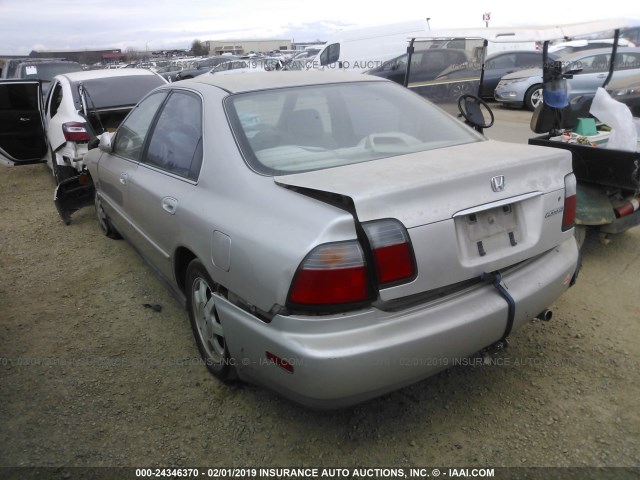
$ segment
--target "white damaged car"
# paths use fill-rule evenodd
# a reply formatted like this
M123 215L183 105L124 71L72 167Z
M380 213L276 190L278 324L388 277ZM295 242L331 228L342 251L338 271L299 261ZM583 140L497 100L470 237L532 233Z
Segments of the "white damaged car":
M71 221L70 214L82 205L93 203L93 186L89 183L78 184L88 178L80 176L84 169L83 157L87 153L90 140L107 131L113 132L136 104L153 89L168 82L159 75L144 69L112 69L72 72L57 75L51 79L47 96L43 100L40 94L41 83L28 79L0 82L0 159L15 165L45 161L49 165L56 180L56 208L67 225Z

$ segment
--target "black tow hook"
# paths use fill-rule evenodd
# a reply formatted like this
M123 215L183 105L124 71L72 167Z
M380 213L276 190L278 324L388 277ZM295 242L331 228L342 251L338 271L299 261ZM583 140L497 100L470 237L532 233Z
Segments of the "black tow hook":
M515 315L515 301L504 286L501 283L501 274L498 272L489 273L483 272L481 276L481 280L491 283L498 292L505 300L508 306L508 314L507 323L503 334L501 338L497 343L505 342L513 327Z

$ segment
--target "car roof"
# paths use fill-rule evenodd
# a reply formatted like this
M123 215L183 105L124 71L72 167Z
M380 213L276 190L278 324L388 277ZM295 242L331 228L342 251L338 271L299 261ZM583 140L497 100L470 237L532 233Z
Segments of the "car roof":
M252 91L300 86L334 83L388 81L378 77L349 72L303 71L286 71L284 72L260 72L250 75L232 75L226 76L202 75L192 79L181 81L180 84L186 85L188 81L192 85L196 84L216 86L230 93L238 93Z
M130 69L113 69L91 70L76 72L72 72L59 75L61 77L65 77L68 81L73 82L102 78L133 76L143 76L156 75L155 73L145 69L136 69L132 68Z
M582 50L562 55L561 52L554 52L552 53L556 54L560 53L563 61L568 61L585 57L593 55L602 55L611 54L613 48L608 48L598 48L594 49ZM630 47L617 47L617 54L624 53L640 53L640 48Z
M540 50L505 50L501 51L495 52L494 53L487 55L487 59L489 59L504 55L511 54L535 54L542 55L542 51Z

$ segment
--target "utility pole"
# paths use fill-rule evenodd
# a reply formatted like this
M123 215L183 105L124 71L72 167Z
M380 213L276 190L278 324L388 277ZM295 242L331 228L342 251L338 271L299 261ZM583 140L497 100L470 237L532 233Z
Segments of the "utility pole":
M426 18L428 28L429 32L431 30L430 27L430 26L429 22L431 18L429 17Z

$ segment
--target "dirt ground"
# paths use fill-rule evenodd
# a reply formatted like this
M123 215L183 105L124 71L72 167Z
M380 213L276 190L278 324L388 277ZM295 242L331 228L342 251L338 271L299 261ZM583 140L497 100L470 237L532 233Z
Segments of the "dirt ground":
M511 346L490 365L457 366L423 382L353 408L332 412L309 411L262 388L249 385L226 386L215 380L200 363L186 314L127 243L103 237L90 208L77 213L69 227L62 224L52 203L53 181L46 165L0 168L0 466L227 466L250 467L463 466L471 467L530 466L639 466L640 455L640 228L622 235L604 247L594 236L587 239L584 264L578 283L553 306L554 316L550 322L534 321L511 337ZM162 305L161 313L144 307L145 303Z

